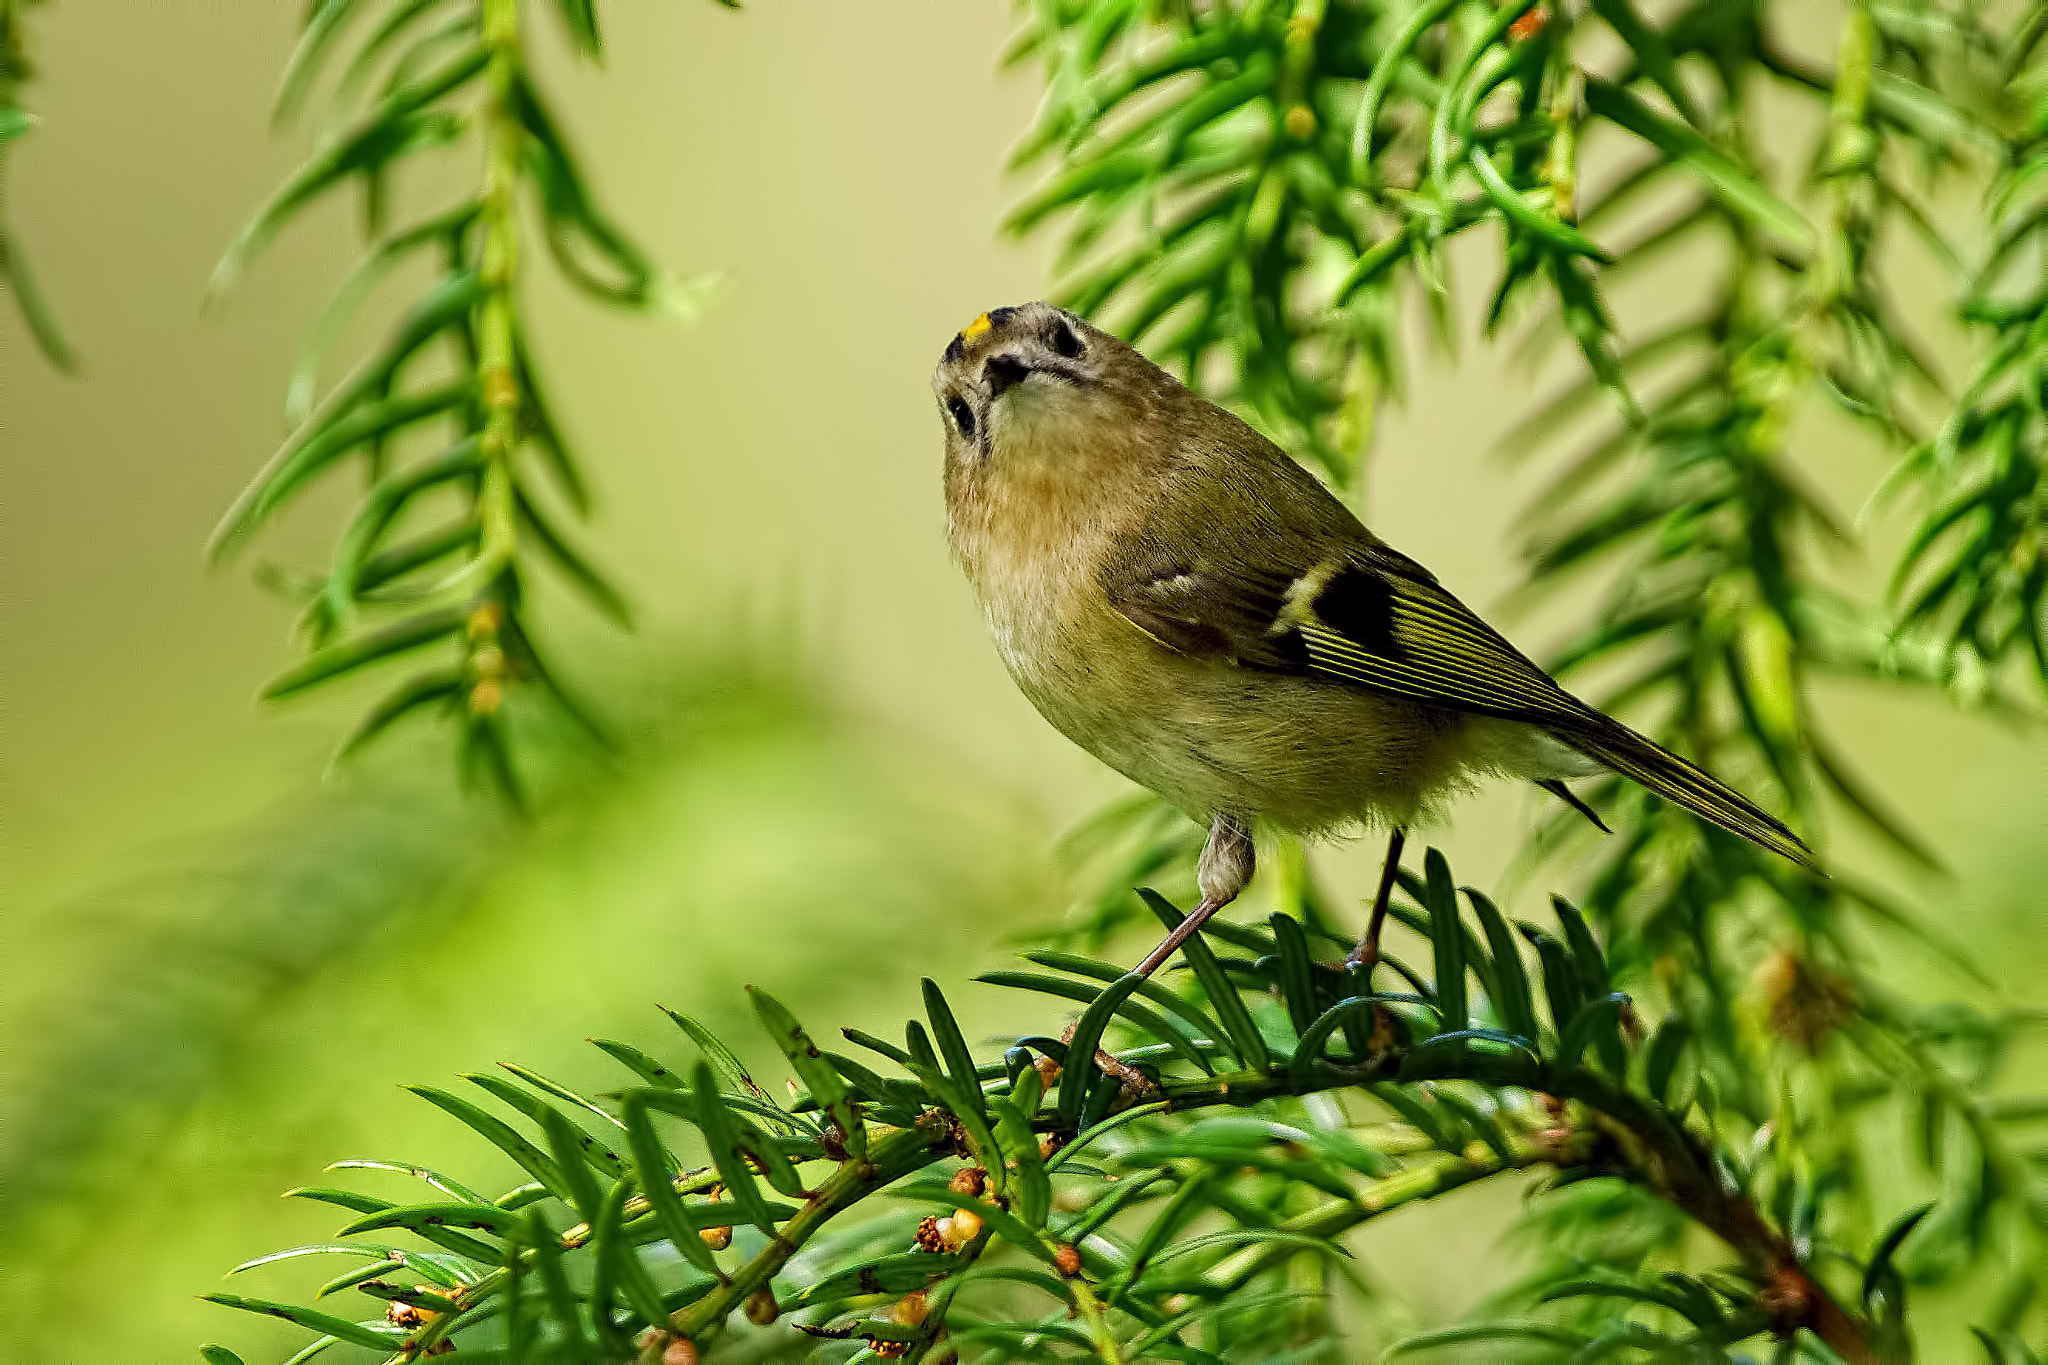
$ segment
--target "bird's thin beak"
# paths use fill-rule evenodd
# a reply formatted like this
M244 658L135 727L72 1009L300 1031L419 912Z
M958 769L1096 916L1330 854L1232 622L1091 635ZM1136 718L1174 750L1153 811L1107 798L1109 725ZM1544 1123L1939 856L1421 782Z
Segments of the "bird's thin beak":
M984 373L991 400L999 397L1007 390L1022 382L1031 369L1018 355L1000 354L987 359L984 366Z

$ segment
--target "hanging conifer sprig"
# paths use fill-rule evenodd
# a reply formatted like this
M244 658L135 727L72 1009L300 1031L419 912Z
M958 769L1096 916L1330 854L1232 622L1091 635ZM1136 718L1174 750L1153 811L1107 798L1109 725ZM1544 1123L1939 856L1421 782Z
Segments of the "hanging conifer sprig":
M22 102L22 91L36 72L28 51L27 13L40 0L0 0L0 286L10 293L31 336L47 362L67 372L77 366L75 356L38 289L28 261L14 231L10 215L8 160L17 141L35 129L37 119Z
M346 746L350 751L416 711L441 714L459 728L465 770L517 799L521 792L511 720L530 693L598 732L546 661L526 604L540 564L621 626L631 619L623 596L567 530L592 504L585 477L542 385L520 302L520 274L538 244L586 295L624 308L687 307L692 289L666 278L599 207L529 67L533 7L516 0L322 0L313 6L277 98L279 119L296 116L325 84L333 131L240 233L215 272L214 293L225 292L286 224L336 189L357 187L370 246L309 333L286 399L293 432L227 513L213 539L214 555L225 558L317 481L353 468L365 489L325 576L268 575L303 603L299 624L308 657L268 685L267 697L286 698L404 657L414 670L372 708ZM387 273L416 261L431 261L435 277L371 353L321 391L328 344ZM463 193L394 227L389 196L399 166L423 153L453 146L473 149L479 175ZM555 7L577 54L595 60L603 50L594 6L565 0Z

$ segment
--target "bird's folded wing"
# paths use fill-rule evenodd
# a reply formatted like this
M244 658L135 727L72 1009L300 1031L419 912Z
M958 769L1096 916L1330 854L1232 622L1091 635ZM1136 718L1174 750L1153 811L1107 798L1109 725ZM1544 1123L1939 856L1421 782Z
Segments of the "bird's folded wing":
M1116 575L1106 584L1113 607L1153 639L1180 652L1245 666L1348 682L1377 692L1451 710L1506 717L1554 728L1573 728L1592 719L1587 710L1410 559L1375 544L1298 566L1191 557L1187 563L1153 565Z
M1411 560L1377 543L1366 543L1295 570L1268 553L1260 562L1211 550L1166 564L1139 564L1112 571L1105 584L1112 606L1162 646L1228 664L1328 679L1447 710L1508 718L1540 727L1580 753L1721 826L1808 868L1817 867L1808 849L1784 824L1703 770L1572 697Z

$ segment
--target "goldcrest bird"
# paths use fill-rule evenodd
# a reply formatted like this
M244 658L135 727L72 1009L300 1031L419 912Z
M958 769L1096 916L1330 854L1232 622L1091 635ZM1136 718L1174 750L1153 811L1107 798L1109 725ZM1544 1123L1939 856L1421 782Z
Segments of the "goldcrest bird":
M932 380L946 432L945 484L950 546L980 598L997 648L1017 685L1051 724L1083 748L1210 827L1198 869L1199 905L1136 969L1149 974L1251 879L1255 822L1303 835L1372 823L1390 827L1389 851L1365 937L1352 957L1371 967L1406 828L1480 777L1532 780L1600 823L1562 782L1606 768L1771 851L1812 868L1811 853L1785 825L1698 767L1575 698L1442 587L1424 567L1382 542L1296 461L1237 417L1199 396L1126 343L1047 303L1034 302L977 316L946 348Z

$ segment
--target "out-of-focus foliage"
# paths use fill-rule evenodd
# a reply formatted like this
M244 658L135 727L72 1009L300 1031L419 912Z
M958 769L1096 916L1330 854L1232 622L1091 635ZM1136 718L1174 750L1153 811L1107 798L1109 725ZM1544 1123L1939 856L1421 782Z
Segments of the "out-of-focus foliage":
M1985 193L1993 241L1961 304L1962 316L1988 333L1988 350L1939 427L1912 448L1898 469L1899 482L1914 485L1931 506L1898 564L1895 586L1905 622L1933 641L1947 682L1969 696L1993 688L2009 659L2026 659L2044 686L2048 686L2048 454L2044 454L2041 366L2048 355L2048 276L2042 273L2048 221L2043 175L2048 169L2048 70L2038 58L2048 27L2048 11L2033 5L2007 42L1986 56L1998 63L2014 124L2002 143L1999 170Z
M2048 1205L2028 1131L2048 1107L1996 1088L2032 1017L1968 1003L1918 1004L1872 973L1864 943L1873 928L1942 942L1847 867L1809 879L1618 783L1587 794L1617 833L1601 844L1564 814L1532 842L1532 864L1577 884L1550 924L1512 922L1432 855L1396 913L1430 948L1429 972L1390 959L1376 981L1343 970L1339 918L1298 847L1281 849L1281 908L1263 928L1216 922L1185 951L1186 977L1150 983L1073 952L1172 904L1131 884L1182 885L1194 844L1185 823L1143 800L1104 813L1075 840L1105 887L1025 970L983 978L1081 1007L1065 1034L1021 1028L1000 1062L976 1057L935 984L900 1042L849 1032L864 1054L825 1045L761 992L754 1007L792 1074L788 1104L697 1021L678 1019L695 1057L598 1042L631 1078L613 1095L582 1094L525 1070L419 1092L528 1175L501 1195L431 1171L415 1203L322 1188L352 1215L332 1240L251 1263L333 1256L359 1262L308 1296L218 1298L389 1358L691 1361L715 1341L738 1358L796 1353L791 1324L827 1359L1295 1359L1400 1316L1346 1261L1336 1237L1386 1211L1532 1166L1552 1174L1523 1219L1534 1268L1463 1323L1396 1344L1438 1358L1906 1361L1920 1348L1908 1298L1959 1292L1991 1359L2033 1359ZM1529 516L1531 590L1608 574L1557 669L1599 685L1598 700L1776 805L1815 839L1838 813L1867 823L1896 851L1931 862L1839 755L1810 699L1820 674L1892 678L1975 702L2040 641L2039 399L2026 275L2044 8L1850 1L1813 52L1787 46L1793 4L1378 0L1038 0L1012 53L1044 66L1047 101L1018 158L1046 170L1012 226L1064 228L1062 292L1287 444L1355 502L1409 299L1451 329L1451 240L1497 243L1487 330L1570 347L1587 378L1533 417L1517 443L1555 471ZM1789 433L1816 416L1852 423L1932 511L1906 553L1899 618L1822 584L1818 553L1854 535L1814 489ZM1917 196L1987 191L2004 227L1962 313L1996 332L1983 374L1952 406L1887 283L1902 250L1962 259ZM1663 288L1625 315L1612 292L1684 252L1694 296ZM1916 1156L1909 1188L1870 1155L1881 1130Z
M655 1001L694 1013L723 1032L748 1009L727 983L772 970L776 985L861 1023L878 1018L871 991L914 986L918 971L967 965L959 919L1018 924L1051 890L1042 828L1013 797L916 741L846 713L770 642L754 637L692 652L651 676L613 669L597 698L621 729L623 756L601 763L569 734L539 730L526 749L537 791L531 819L512 819L499 802L462 800L433 745L394 745L369 756L342 782L305 792L185 846L127 855L117 877L46 905L12 905L0 928L0 1203L0 1359L183 1357L216 1311L196 1301L223 1269L242 1255L254 1225L297 1241L319 1231L317 1210L276 1196L341 1152L400 1149L431 1164L460 1162L475 1182L499 1177L395 1083L510 1060L601 1089L610 1063L581 1042L593 1032L650 1048L673 1029ZM839 977L847 923L881 960L856 986ZM93 1315L100 1285L124 1283L132 1305L110 1319ZM229 1339L245 1350L281 1340L281 1325L240 1324ZM159 1312L165 1325L161 1346L123 1345ZM635 957L637 984L618 979L614 950ZM802 939L763 951L761 924ZM249 1292L292 1292L281 1278ZM454 963L469 985L441 984ZM511 1004L480 1009L481 991Z
M370 245L307 336L285 406L295 429L224 517L212 541L215 555L229 555L319 478L359 466L365 490L324 577L269 568L268 581L304 605L298 623L309 657L270 684L265 696L281 699L423 649L440 656L373 707L343 749L348 753L416 711L440 711L460 727L465 772L522 801L511 728L516 695L534 690L602 738L601 730L545 660L526 611L535 565L545 562L601 613L627 625L626 601L564 528L567 518L588 512L592 494L540 378L536 350L519 305L518 277L530 216L561 273L585 295L626 309L691 309L695 288L668 279L601 209L530 67L532 17L518 0L318 0L278 91L277 117L295 117L326 77L329 128L309 158L244 227L215 272L214 291L227 290L279 231L330 192L355 184ZM390 272L423 259L435 276L383 342L321 395L324 353L360 304ZM455 145L472 150L479 174L446 205L393 229L388 202L402 167ZM564 0L556 8L574 51L593 60L603 51L595 6Z
M65 371L75 367L75 357L40 295L28 263L10 225L7 191L7 160L14 142L34 129L37 120L22 103L22 89L35 73L28 54L26 14L39 0L0 0L0 284L12 294L32 337L48 362Z

